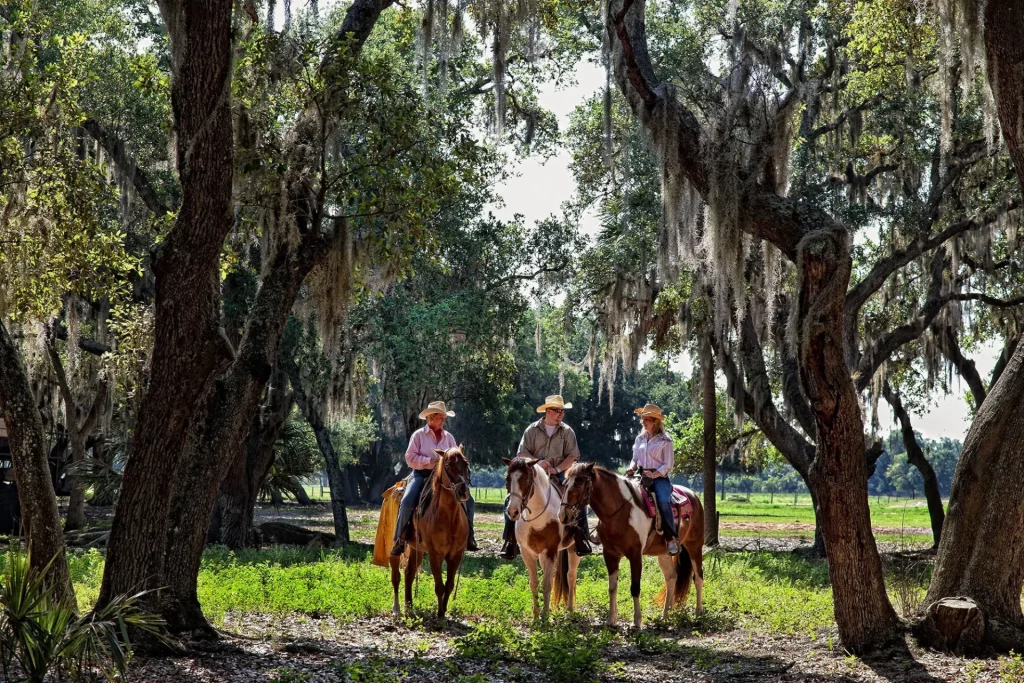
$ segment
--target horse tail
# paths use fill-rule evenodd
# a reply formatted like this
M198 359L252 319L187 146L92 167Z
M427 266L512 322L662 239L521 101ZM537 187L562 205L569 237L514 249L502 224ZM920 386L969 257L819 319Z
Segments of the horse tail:
M678 553L675 558L676 566L676 580L673 606L680 604L685 604L690 588L692 581L692 563L690 555L687 549L684 545L680 544Z
M689 592L692 579L692 562L688 551L681 543L679 553L672 559L675 565L676 573L673 601L669 608L673 608L685 600ZM654 602L659 606L664 606L667 596L667 586L663 585Z
M568 598L570 589L568 580L569 560L567 549L558 551L554 570L553 593L552 601L554 606L561 604L568 605Z

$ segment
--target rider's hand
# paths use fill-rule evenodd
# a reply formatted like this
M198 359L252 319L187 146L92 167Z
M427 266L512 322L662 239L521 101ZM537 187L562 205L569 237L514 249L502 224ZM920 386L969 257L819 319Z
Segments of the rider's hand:
M541 467L546 473L550 474L555 470L551 463L545 460L541 460Z

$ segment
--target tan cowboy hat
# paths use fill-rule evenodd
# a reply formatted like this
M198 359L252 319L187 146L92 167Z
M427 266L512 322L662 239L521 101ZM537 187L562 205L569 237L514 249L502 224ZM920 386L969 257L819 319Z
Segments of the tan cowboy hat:
M550 395L545 398L545 403L540 406L536 409L536 412L541 413L545 413L548 408L553 408L567 410L572 408L572 402L564 402L562 395Z
M633 411L643 419L645 417L653 417L659 420L664 420L664 416L660 407L655 404L649 403L644 406Z
M446 409L446 404L442 401L429 402L427 409L426 407L419 415L420 420L425 420L430 414L440 414L445 415L448 417L455 417L455 412Z

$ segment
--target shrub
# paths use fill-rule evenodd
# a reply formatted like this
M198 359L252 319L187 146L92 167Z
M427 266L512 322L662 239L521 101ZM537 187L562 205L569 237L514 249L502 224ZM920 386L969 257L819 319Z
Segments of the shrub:
M19 680L13 677L15 666L29 683L41 683L50 671L80 681L89 669L99 670L108 680L124 674L130 654L129 627L158 637L161 620L140 610L137 603L142 594L115 599L103 610L78 617L73 609L55 599L53 589L42 580L46 572L31 568L29 553L21 553L20 547L12 546L8 552L3 582L0 586L0 662L5 680Z

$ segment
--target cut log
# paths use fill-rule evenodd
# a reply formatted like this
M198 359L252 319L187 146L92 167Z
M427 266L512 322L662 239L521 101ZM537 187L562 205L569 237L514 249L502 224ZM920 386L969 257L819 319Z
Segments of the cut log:
M267 522L258 526L264 542L275 544L298 545L313 547L329 547L333 545L335 538L335 534L312 531L299 526L281 522Z
M980 651L985 634L985 617L973 599L962 597L953 597L939 600L928 606L924 617L914 628L915 633L923 644L936 649L959 654L975 653Z

